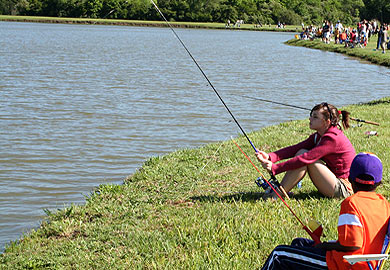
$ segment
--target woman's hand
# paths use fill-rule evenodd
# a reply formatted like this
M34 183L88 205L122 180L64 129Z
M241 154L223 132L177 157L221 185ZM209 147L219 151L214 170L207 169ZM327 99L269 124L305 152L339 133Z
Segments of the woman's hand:
M270 172L272 172L272 161L269 160L269 156L266 152L257 150L256 155L257 158L261 164L263 168Z
M256 155L258 160L262 163L267 162L269 160L269 156L266 152L255 149L257 150Z
M262 167L268 171L270 173L272 173L272 168L273 162L269 160L265 161L267 162L261 163Z

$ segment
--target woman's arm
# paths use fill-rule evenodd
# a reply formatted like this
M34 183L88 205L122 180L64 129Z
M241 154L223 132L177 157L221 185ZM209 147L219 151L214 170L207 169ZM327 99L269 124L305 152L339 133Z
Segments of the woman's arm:
M311 149L307 149L308 151L303 154L294 157L284 162L278 163L274 163L272 166L272 174L276 175L282 172L293 170L313 163L327 155L334 152L336 143L335 138L331 136L324 135L321 139L320 143ZM272 153L270 153L271 161L273 161L272 158Z
M294 157L299 150L304 149L310 150L311 149L316 146L315 142L315 138L316 134L315 132L314 134L310 135L307 139L301 142L294 145L283 148L271 153L269 153L269 158L272 162L276 162L285 159Z

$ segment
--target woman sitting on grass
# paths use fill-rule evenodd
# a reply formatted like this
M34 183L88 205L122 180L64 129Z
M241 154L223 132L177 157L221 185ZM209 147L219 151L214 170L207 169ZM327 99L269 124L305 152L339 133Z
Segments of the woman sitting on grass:
M355 151L352 145L340 128L339 123L340 115L342 115L342 123L345 129L349 127L349 113L345 111L339 112L335 106L325 103L317 104L311 111L310 116L310 129L317 131L307 139L295 145L290 146L271 153L267 153L259 150L256 155L264 168L274 175L284 172L286 172L281 182L281 188L288 192L308 173L309 177L320 193L328 197L345 198L353 194L353 190L348 180L350 166L355 155ZM277 195L272 191L264 195L264 199L272 198L277 199ZM289 158L291 159L280 163L274 163Z

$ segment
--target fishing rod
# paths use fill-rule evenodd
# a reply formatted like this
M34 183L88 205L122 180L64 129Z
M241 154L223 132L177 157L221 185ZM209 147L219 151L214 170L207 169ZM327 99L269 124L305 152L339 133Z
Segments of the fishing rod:
M110 10L106 15L101 18L102 19L104 19L112 13L117 10L117 8L113 8L115 9ZM127 4L128 1L127 0L123 3ZM94 25L98 22L96 21L92 24Z
M193 61L196 65L199 70L213 90L226 109L233 119L243 134L256 152L258 152L258 151L244 130L239 123L218 92L205 73L191 53L184 43L178 35L164 15L158 7L153 0L150 0L158 12L167 24L173 33L179 41Z
M103 17L100 19L104 19L116 10L116 8L115 8L110 11ZM92 24L94 25L98 22L96 21Z
M321 243L320 237L321 237L323 230L322 226L317 222L313 220L310 221L308 226L305 225L288 204L283 198L271 182L267 180L261 172L246 154L241 148L234 140L235 139L231 138L234 143L239 149L261 176L263 180L267 183L288 209L297 220L302 226L302 227L310 236L314 241L317 244ZM287 199L289 197L288 196L282 186L278 185L280 186L277 186L284 195Z
M179 41L198 68L201 73L207 81L217 96L231 116L244 135L257 154L258 151L252 142L249 138L246 133L237 120L220 95L198 63L189 50L181 39L158 7L153 0L150 0L155 8L167 24L173 33ZM250 159L240 147L235 143L241 151L251 163L257 170L265 181L270 187L279 197L285 204L294 216L299 222L303 227L303 228L311 237L316 243L320 243L320 237L314 233L322 232L322 227L317 225L316 230L311 230L306 226L304 224L288 205L282 197L277 191L274 187L272 183L268 181L260 171L253 163ZM279 185L279 189L284 192L284 196L288 197L287 193L284 191L283 187ZM277 183L275 176L271 173L271 178Z
M371 69L367 69L373 72L375 72L384 76L390 77L390 73L380 72L382 71L378 71Z
M265 99L252 97L244 95L241 95L241 97L248 98L248 99L257 100L270 103L276 104L289 107L296 108L303 110L311 111L311 109L294 105L278 102ZM357 118L349 117L351 120L364 123L375 125L379 126L380 124L376 122L359 119Z

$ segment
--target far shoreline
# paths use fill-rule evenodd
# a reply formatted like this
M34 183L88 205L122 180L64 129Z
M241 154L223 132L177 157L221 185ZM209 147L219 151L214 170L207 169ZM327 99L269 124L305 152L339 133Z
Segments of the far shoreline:
M148 21L132 20L110 19L75 18L34 16L22 16L0 15L0 21L17 22L42 23L67 24L109 25L140 27L169 27L165 21ZM361 48L344 48L344 46L332 44L325 44L318 40L313 41L307 40L302 40L293 38L283 43L287 45L303 47L339 53L365 61L369 63L383 66L390 67L390 49L388 54L382 54L377 51L373 51L372 43L376 43L376 40L371 41L368 47L363 49ZM229 28L223 23L182 22L169 22L172 27L177 28L207 29L220 30L239 30L252 31L275 32L297 33L301 31L300 26L296 25L288 25L284 28L278 28L277 25L267 25L259 26L252 24L243 24L238 27L233 26L233 23Z
M17 22L47 23L74 24L106 25L128 26L147 27L169 27L165 21L146 21L134 20L112 19L103 19L81 18L50 17L26 16L22 16L0 15L0 21ZM253 24L243 24L239 27L234 27L232 23L230 27L228 27L223 23L213 23L191 22L169 22L173 28L192 28L207 29L230 30L244 30L257 31L280 32L288 32L295 33L300 31L299 26L293 25L289 25L284 28L279 28L275 25L271 25L257 26Z

